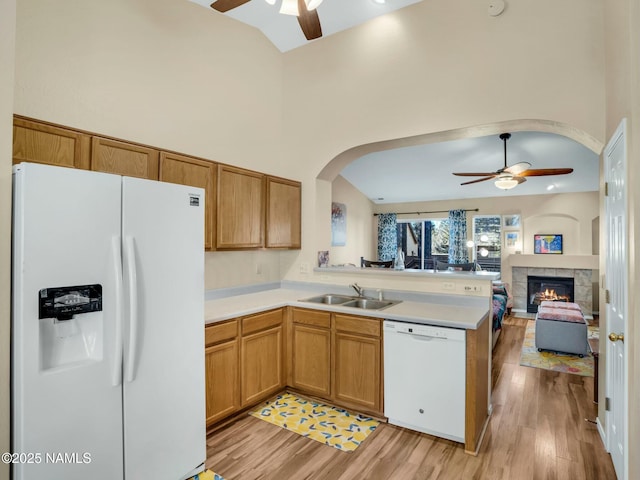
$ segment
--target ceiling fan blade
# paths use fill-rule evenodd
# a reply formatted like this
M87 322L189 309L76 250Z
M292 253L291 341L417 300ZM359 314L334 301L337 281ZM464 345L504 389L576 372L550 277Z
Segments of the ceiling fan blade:
M299 10L298 21L301 28L307 40L311 40L322 37L322 31L318 15L316 9L310 10L312 11L307 10L306 4L304 0L298 0L298 6Z
M519 175L523 172L527 170L531 167L531 164L527 162L519 162L504 169L503 171L515 175Z
M573 168L551 168L547 169L530 169L523 172L518 175L525 177L541 176L560 175L568 174L573 172Z
M458 173L453 173L453 175L460 176L494 176L501 172L486 172L478 173L464 172Z
M461 185L467 185L481 182L493 179L494 177L495 179L495 175L491 174L493 175L489 176L471 181L461 183Z
M519 183L517 184L521 184L525 182L526 182L526 178L525 178L522 176L514 176L513 178Z
M218 0L213 3L209 6L217 11L223 13L242 5L250 1L251 0Z

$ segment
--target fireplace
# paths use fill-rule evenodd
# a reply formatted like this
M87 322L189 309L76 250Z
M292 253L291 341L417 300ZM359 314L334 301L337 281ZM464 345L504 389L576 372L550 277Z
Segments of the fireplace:
M532 313L536 313L541 302L545 301L570 302L574 302L574 279L565 277L555 277L527 276L527 312Z

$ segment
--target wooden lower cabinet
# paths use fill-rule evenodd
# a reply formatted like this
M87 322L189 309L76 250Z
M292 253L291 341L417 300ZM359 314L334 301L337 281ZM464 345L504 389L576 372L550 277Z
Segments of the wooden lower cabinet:
M348 408L383 415L381 320L295 307L264 312L205 327L207 387L207 424L211 425L240 410L257 404L288 386L305 394L319 397Z
M334 336L334 400L355 407L362 407L369 411L379 412L381 408L381 339L348 333L336 332Z
M247 406L258 402L271 394L276 393L284 387L283 360L283 327L282 325L246 336L241 337L241 384L242 406Z
M324 328L294 323L292 327L292 387L311 394L329 398L331 391L331 373L330 368L331 356L331 332L328 328Z
M293 308L292 335L291 386L302 392L322 397L341 405L374 413L382 414L381 343L381 320L377 319L313 310Z
M211 425L239 411L243 408L257 403L282 390L285 385L284 360L284 327L283 323L284 313L283 308L277 309L210 325L205 327L206 411L207 425Z
M240 408L239 393L238 339L232 340L205 348L206 400L206 425L212 424L232 414Z

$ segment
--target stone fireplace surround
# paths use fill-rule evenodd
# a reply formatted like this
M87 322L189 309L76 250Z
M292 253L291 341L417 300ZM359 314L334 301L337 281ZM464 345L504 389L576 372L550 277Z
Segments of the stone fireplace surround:
M592 269L549 268L530 267L517 267L515 265L512 269L512 289L514 301L513 311L526 312L527 308L527 276L552 277L568 277L574 279L574 302L578 304L581 308L585 317L592 318L593 312L593 296L592 273Z

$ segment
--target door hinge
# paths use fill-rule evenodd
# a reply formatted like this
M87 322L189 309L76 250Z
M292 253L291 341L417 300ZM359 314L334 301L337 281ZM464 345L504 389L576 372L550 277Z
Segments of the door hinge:
M609 186L608 182L605 182L604 185L604 195L607 196L609 195L609 189L608 184Z
M611 290L607 289L605 291L605 302L606 304L610 304L610 291Z
M605 411L610 411L610 399L611 398L607 397L605 399Z

